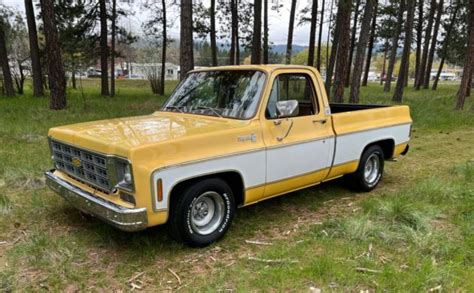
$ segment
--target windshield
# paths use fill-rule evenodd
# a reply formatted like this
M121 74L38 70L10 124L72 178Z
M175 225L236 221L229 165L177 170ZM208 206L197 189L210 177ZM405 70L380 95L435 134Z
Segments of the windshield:
M230 70L228 71L208 71L191 73L187 77L178 87L162 108L163 111L175 111L183 113L188 113L208 115L240 119L248 119L254 116L258 106L266 75L262 72L253 70Z

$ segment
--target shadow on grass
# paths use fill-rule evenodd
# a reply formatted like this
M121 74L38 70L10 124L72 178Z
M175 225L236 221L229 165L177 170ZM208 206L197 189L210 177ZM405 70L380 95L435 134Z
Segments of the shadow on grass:
M325 201L337 199L343 197L355 197L356 193L349 191L345 186L343 180L339 179L288 194L284 196L277 197L246 207L237 210L233 223L230 229L222 240L206 248L198 249L193 249L175 241L168 235L165 225L149 228L143 231L135 232L124 232L113 227L92 216L85 215L69 205L60 213L66 216L61 225L70 227L74 230L76 239L88 239L89 248L105 249L119 254L129 260L146 259L151 259L155 256L172 256L184 254L196 251L206 251L218 246L231 250L236 249L247 239L254 237L264 237L269 236L273 229L291 229L290 223L297 220L303 213L317 213Z

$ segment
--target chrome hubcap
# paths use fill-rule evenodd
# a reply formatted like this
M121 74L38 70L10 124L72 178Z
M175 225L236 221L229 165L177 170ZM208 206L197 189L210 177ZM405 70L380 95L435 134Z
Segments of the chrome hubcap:
M207 235L213 233L221 224L224 218L225 210L225 206L224 201L221 195L214 191L210 191L204 193L197 198L193 203L191 209L191 227L193 231L199 234L203 235Z
M365 165L364 172L364 178L367 184L372 185L376 183L378 181L379 177L380 160L378 155L376 154L372 154L367 160Z

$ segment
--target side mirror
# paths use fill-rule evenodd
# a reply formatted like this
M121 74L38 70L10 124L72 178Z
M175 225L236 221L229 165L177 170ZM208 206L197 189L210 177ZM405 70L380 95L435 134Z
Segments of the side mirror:
M280 101L276 103L278 118L294 117L299 115L299 104L297 100L289 100L285 101Z

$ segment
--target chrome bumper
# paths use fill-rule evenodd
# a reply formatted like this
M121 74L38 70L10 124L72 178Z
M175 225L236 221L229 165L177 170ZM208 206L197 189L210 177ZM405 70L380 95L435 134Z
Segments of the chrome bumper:
M138 231L147 228L147 214L145 208L129 209L115 204L98 197L67 182L54 174L54 170L45 172L46 183L50 188L68 201L78 209L86 213L91 214L120 229L126 231Z

